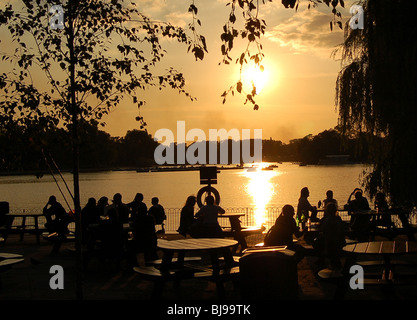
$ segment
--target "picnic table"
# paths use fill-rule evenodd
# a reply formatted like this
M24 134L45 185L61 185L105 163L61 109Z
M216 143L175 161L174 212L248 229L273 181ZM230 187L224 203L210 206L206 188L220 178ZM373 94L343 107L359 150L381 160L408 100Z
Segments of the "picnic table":
M365 265L376 264L379 262L375 261L368 261L362 262L358 261L358 256L378 256L382 257L383 263L383 271L381 275L374 283L380 284L389 283L394 283L396 274L395 270L395 266L392 262L393 257L396 257L402 255L417 254L417 243L413 241L396 240L394 241L378 241L360 242L347 245L343 248L343 251L348 254L348 259L346 263L350 266L356 263ZM396 275L400 276L400 272ZM371 281L367 282L371 284Z
M162 249L163 255L160 267L134 267L134 271L138 272L144 278L155 281L154 297L161 297L163 288L166 281L175 280L178 282L182 279L191 278L204 278L215 282L219 296L224 297L224 291L223 282L230 279L233 274L238 274L238 267L234 267L234 262L231 249L239 243L235 240L217 238L186 238L188 239L172 240L170 241L162 239L158 239L158 248ZM198 254L207 254L210 258L210 262L208 266L190 265L184 263L187 252L193 255ZM174 264L174 254L177 254L177 258ZM224 258L224 265L221 267L222 257Z
M22 241L25 233L34 234L36 235L37 244L40 244L40 236L45 229L39 227L39 218L45 215L40 212L25 212L21 213L7 213L5 216L7 217L6 230L4 236L6 242L9 233L16 231L20 236L20 240ZM33 224L28 222L28 220L32 220ZM14 225L15 220L21 223L15 223Z
M234 238L239 244L241 248L241 251L245 250L248 246L247 247L246 237L253 234L261 234L265 229L264 225L260 227L256 226L242 226L239 218L245 216L245 213L227 213L219 215L218 214L218 218L228 218L230 223L230 227L223 228L223 231L226 236L230 236Z
M409 212L403 209L399 208L392 208L387 210L364 210L350 211L348 214L354 217L367 217L374 222L380 218L386 216L397 216L401 222L404 232L407 236L409 241L415 241L414 232L413 234L412 228L408 220L408 216ZM384 234L390 238L394 238L393 237L397 231L390 225L387 225ZM371 232L373 236L377 231L378 225L375 223L371 223Z

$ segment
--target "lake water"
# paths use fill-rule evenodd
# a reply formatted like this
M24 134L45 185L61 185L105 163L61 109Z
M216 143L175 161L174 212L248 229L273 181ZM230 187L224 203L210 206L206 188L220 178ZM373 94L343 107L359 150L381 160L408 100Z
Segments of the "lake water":
M329 189L333 190L334 196L342 207L345 204L350 194L356 187L360 187L360 177L366 167L362 165L314 166L299 166L298 164L282 163L272 170L260 170L253 172L249 172L245 169L223 170L217 176L218 183L214 187L219 191L221 198L220 205L225 208L250 208L250 214L254 216L255 224L265 223L264 211L268 207L274 207L279 209L286 204L291 204L296 208L301 188L308 186L310 193L309 202L316 206L318 201L325 199L325 192ZM199 182L199 171L161 172L108 171L80 174L81 205L84 206L89 197L99 198L106 195L110 200L116 192L122 193L124 203L132 201L136 193L141 192L144 196L144 200L149 208L152 197L158 197L165 208L181 208L189 195L196 194L202 186ZM41 210L46 203L50 195L55 195L60 203L66 207L64 200L52 175L46 175L39 179L31 175L20 176L0 176L0 201L9 201L11 211L32 210ZM56 174L58 183L69 203L70 197L61 178ZM64 172L63 177L72 191L72 175Z

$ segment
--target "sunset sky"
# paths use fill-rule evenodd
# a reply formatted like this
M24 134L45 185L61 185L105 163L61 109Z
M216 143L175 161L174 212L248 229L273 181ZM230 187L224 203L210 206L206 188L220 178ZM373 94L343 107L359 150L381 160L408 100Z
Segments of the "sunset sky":
M315 8L307 9L308 1L301 1L297 12L293 9L285 9L280 0L260 6L261 18L265 19L267 24L266 33L261 40L265 57L262 63L265 69L265 83L256 100L260 107L256 112L250 103L244 105L245 97L241 94L229 95L225 104L222 103L222 93L239 80L239 66L233 62L239 57L247 43L237 40L231 53L233 61L230 65L218 64L222 61L220 36L224 25L228 20L230 9L226 0L197 0L198 16L202 24L197 31L206 37L208 50L203 61L196 61L192 53L187 53L187 47L171 40L163 40L162 45L168 52L158 67L161 72L171 67L183 72L186 80L186 90L197 100L193 101L171 89L144 91L141 99L146 101L146 105L142 107L141 113L147 124L147 130L153 136L158 129L171 129L176 137L177 121L185 121L186 131L195 128L202 129L208 137L208 129L238 129L240 133L242 129L262 129L262 136L265 140L270 138L287 142L291 139L304 137L309 134L317 134L336 125L338 116L335 106L335 88L336 78L341 66L340 61L331 57L331 53L343 40L343 31L338 28L329 29L329 23L333 18L330 8L323 4ZM168 21L174 25L186 28L192 20L192 15L187 10L192 1L164 0L136 0L137 7L155 21ZM128 130L139 129L139 124L135 119L138 114L137 108L126 98L119 107L103 118L106 125L103 129L113 136L124 136ZM349 11L352 1L345 1L345 9L340 8L345 21L351 17ZM236 29L242 20L241 11L237 11ZM4 40L1 45L8 44Z
M196 62L191 53L187 54L185 46L165 42L168 53L163 63L167 66L173 66L184 73L187 83L188 92L198 99L194 102L172 90L152 90L144 93L147 102L140 113L146 119L148 132L153 135L158 129L167 128L173 131L176 137L176 123L180 120L186 121L186 131L193 128L202 128L208 137L208 129L252 129L262 128L264 140L271 138L287 142L291 139L304 137L309 134L316 134L337 124L337 113L334 102L336 76L340 69L340 62L331 57L331 53L343 40L343 31L336 27L330 32L329 23L332 18L331 9L324 5L307 10L307 1L302 1L297 12L293 9L285 9L279 0L261 6L261 13L267 24L266 33L262 40L265 57L263 63L268 80L256 99L261 109L254 111L250 103L244 105L244 95L228 96L226 103L222 104L221 94L239 79L239 67L234 62L240 54L245 43L236 43L232 52L233 64L227 65L218 65L222 58L220 49L221 43L220 37L223 25L227 22L230 10L225 0L215 1L196 1L198 16L202 23L200 31L206 38L209 52L202 61ZM190 1L148 0L141 1L143 11L158 20L166 20L178 25L186 27L193 17L187 12ZM134 119L137 113L135 108L124 104L104 119L107 125L105 130L116 136L123 136L128 130L139 127ZM349 19L350 2L345 2L345 8L342 12L344 18Z

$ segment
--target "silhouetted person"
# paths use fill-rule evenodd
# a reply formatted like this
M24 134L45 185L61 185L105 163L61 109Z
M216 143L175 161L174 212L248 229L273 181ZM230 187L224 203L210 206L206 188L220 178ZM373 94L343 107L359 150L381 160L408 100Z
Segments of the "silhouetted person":
M287 204L282 208L282 212L276 220L275 223L267 233L264 239L264 246L287 246L288 249L296 252L297 261L299 261L303 258L305 253L305 249L301 246L294 243L293 235L298 238L302 236L305 233L299 229L294 218L295 212L294 207Z
M342 252L343 247L346 245L343 221L337 213L337 206L333 203L331 203L326 206L326 217L323 221L322 227L323 235L323 250L322 254L330 259L330 265L332 269L337 269L341 268L341 264L340 259Z
M198 221L193 224L189 229L190 231L190 235L195 238L201 238L205 237L210 238L223 238L223 233L222 229L217 220L219 214L225 213L224 209L214 204L214 197L210 195L205 198L206 205L200 208L200 209L195 216ZM197 225L197 228L194 227Z
M308 200L309 194L310 196L309 189L305 187L301 189L300 196L297 207L297 215L298 221L302 221L302 216L304 215L306 220L310 217L311 221L316 222L314 221L319 221L319 219L317 219L317 209L316 207L311 205ZM309 215L309 212L311 212L311 215Z
M136 216L141 215L147 215L148 210L146 205L143 201L144 198L142 193L137 193L135 196L134 200L128 204L128 206L131 210L131 218L132 222L134 220Z
M100 217L104 217L106 214L106 209L109 204L108 202L108 198L104 196L100 198L97 203L97 209L99 216Z
M83 209L81 211L81 222L82 240L83 244L86 244L90 239L91 235L89 230L89 226L93 224L98 225L100 221L100 217L95 198L89 198L87 203Z
M113 208L115 208L119 217L120 222L123 223L127 223L129 220L129 207L122 202L122 196L120 193L116 193L113 197L113 204L108 207L107 210L109 210Z
M381 214L377 216L375 221L375 225L377 226L381 226L389 228L393 227L394 225L391 219L391 215L386 212L389 210L389 206L386 200L385 194L382 192L378 192L375 197L375 203L374 201L375 210Z
M43 213L46 219L45 227L47 228L48 232L53 233L57 232L59 236L64 236L68 231L68 227L67 229L68 223L72 221L72 218L68 215L66 211L61 204L57 202L56 197L52 195L43 209Z
M328 190L326 193L326 199L323 200L323 204L324 210L328 204L331 203L335 204L337 209L338 207L338 203L336 199L334 199L333 191L332 190Z
M351 219L350 226L353 232L354 237L362 241L368 239L371 225L370 222L370 215L363 211L370 210L369 204L367 200L363 195L362 190L356 189L355 194L354 192L355 199L348 202L348 204L351 215Z
M152 217L154 218L155 224L156 225L161 225L162 230L161 230L163 234L165 232L164 225L164 220L166 220L166 215L163 206L159 204L159 200L157 197L153 197L151 200L152 205L149 209L148 214Z
M157 252L157 238L154 218L147 214L140 214L135 216L133 220L134 249L137 257L137 262L139 265L139 259L138 255L143 252L145 261L149 261L158 259Z
M190 225L192 225L194 221L194 207L196 203L196 197L194 196L189 196L187 199L185 204L181 211L180 218L180 224L178 229L177 232L185 237L189 232L188 228L189 229Z
M108 219L102 220L100 221L99 230L99 237L100 241L99 246L100 257L106 259L110 260L110 262L115 263L117 267L124 254L125 234L123 227L122 221L120 220L118 212L116 208L112 206L107 213Z

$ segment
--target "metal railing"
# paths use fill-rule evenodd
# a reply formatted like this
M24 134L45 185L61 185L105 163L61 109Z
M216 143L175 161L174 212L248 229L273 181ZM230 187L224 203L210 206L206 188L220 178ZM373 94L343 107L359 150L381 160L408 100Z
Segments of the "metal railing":
M242 225L249 226L256 225L255 207L225 207L226 212L231 213L242 212L246 214L240 218ZM165 211L167 218L165 222L165 230L168 232L176 232L180 223L180 218L181 208L165 208ZM263 223L267 231L274 224L276 219L281 212L281 207L266 207L263 216ZM409 220L410 224L417 225L417 210L413 210L409 216ZM339 210L338 212L344 222L350 222L350 216L346 210ZM38 211L40 210L11 209L10 212L15 213ZM398 217L393 216L392 219L396 227L401 228L402 224ZM39 227L43 227L46 220L42 215L39 219ZM222 226L229 227L230 224L228 219L222 219L221 222ZM21 218L15 218L13 223L14 227L21 224ZM27 217L26 222L28 226L34 225L34 221L31 221L32 217ZM321 218L324 212L319 212L317 217Z

